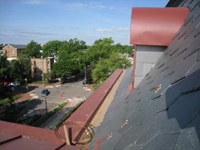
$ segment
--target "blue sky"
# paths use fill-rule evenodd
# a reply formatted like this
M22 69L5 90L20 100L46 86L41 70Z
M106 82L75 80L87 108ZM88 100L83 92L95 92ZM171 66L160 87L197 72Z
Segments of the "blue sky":
M94 0L26 0L0 0L0 43L9 44L28 44L32 40L33 40L39 43L45 43L51 40L68 40L72 38L77 38L86 42L87 45L92 45L94 41L101 38L110 37L117 43L121 43L123 45L129 45L130 41L130 31L131 11L132 7L165 7L169 0Z

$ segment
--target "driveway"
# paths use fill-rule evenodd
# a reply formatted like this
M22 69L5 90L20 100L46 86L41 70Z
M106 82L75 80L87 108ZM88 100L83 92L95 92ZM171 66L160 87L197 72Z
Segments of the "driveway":
M43 89L48 89L50 92L48 96L46 97L47 103L47 110L50 111L59 105L63 103L69 99L76 98L84 98L85 94L85 90L83 88L83 83L82 85L83 79L79 79L78 81L69 83L66 83L61 86L55 87L50 86L44 87L40 87L34 86L34 88L29 87L29 89L34 89L29 92L30 97L31 95L33 99L34 100L32 100L26 104L24 111L28 113L45 114L46 110L45 109L45 97L43 97L42 98L41 93ZM20 86L22 87L17 87L16 92L17 90L19 94L20 89L24 91L25 86ZM92 93L91 91L86 91L86 97L89 97ZM64 96L62 97L61 98L61 93Z

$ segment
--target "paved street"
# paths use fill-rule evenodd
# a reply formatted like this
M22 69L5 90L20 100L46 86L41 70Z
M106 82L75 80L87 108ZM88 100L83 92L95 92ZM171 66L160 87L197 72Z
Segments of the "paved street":
M49 87L36 87L38 86L29 87L29 95L32 96L33 100L27 103L24 110L25 111L29 113L43 114L46 112L45 107L45 97L43 97L42 98L41 93L43 89L48 89L50 92L48 96L46 97L47 103L47 110L49 111L53 109L59 105L60 104L61 104L68 99L77 98L84 98L85 92L84 88L83 90L83 85L82 83L83 79L79 79L78 81L69 83L66 83L61 86L57 87L47 86ZM16 91L18 92L21 90L25 90L25 87L23 86L19 87L17 87ZM90 96L92 93L91 91L87 91L86 93L86 97ZM63 98L61 98L61 94L63 94ZM31 92L30 90L31 88ZM25 94L25 91L24 92Z

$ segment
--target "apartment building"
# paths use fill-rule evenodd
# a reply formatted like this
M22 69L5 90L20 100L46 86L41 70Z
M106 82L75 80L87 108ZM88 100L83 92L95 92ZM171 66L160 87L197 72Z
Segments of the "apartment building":
M38 80L42 79L42 76L44 73L51 72L52 65L53 61L53 57L49 57L45 58L41 57L43 58L31 58L31 75L33 78L34 79L40 79Z
M27 45L18 45L10 44L6 46L1 50L3 50L3 54L7 53L7 60L12 61L10 60L16 59L17 55L20 53L21 53L22 50L26 50L25 49Z

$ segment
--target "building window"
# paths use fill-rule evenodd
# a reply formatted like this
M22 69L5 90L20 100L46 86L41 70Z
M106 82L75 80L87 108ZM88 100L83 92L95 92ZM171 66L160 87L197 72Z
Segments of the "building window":
M48 67L47 71L49 72L50 71Z
M34 69L34 73L36 73L37 72L35 67Z
M34 61L34 66L36 66L36 61Z
M47 61L47 65L49 68L50 63L51 62Z
M5 50L5 53L7 53L7 50Z

